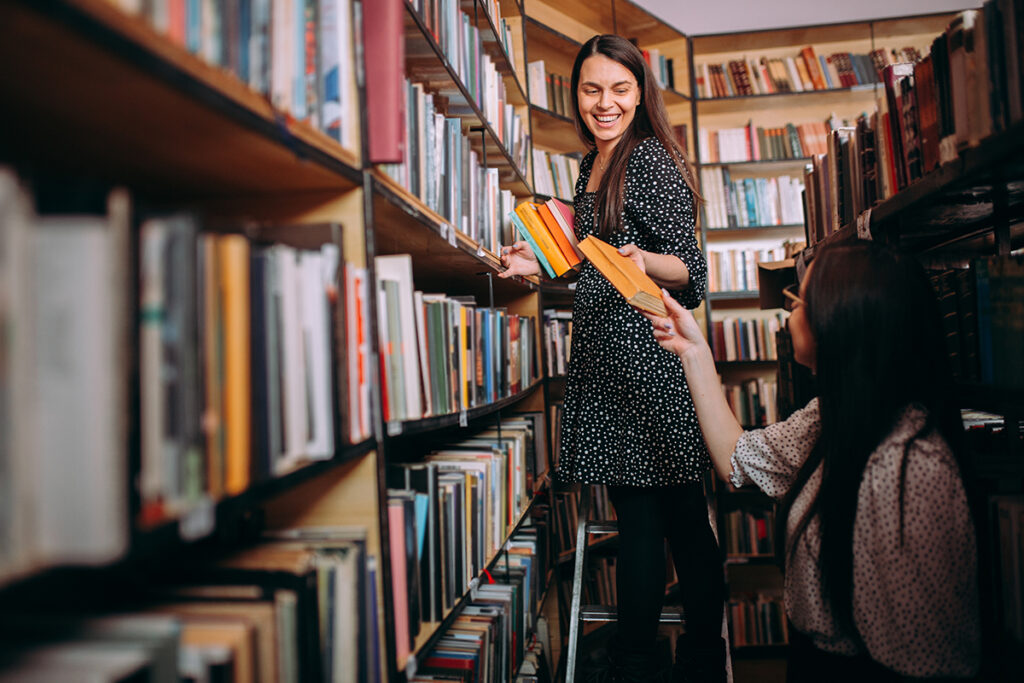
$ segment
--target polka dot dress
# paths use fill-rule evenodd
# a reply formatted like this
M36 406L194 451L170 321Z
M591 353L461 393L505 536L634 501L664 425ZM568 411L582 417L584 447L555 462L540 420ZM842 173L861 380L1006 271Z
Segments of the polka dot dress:
M573 311L573 333L564 408L559 477L566 482L662 487L699 480L710 464L680 361L654 341L650 322L634 309L590 263L585 261L577 282ZM692 196L672 158L656 138L647 138L636 147L629 158L626 174L623 230L607 239L616 248L632 242L645 251L677 255L689 269L690 287L671 294L690 309L700 304L706 286L706 262L696 242ZM594 193L585 192L596 153L592 152L583 159L575 195L575 227L580 240L594 232Z
M919 408L908 408L894 430L869 457L859 489L853 539L853 617L860 641L840 628L823 593L820 565L821 531L817 518L811 520L785 572L785 599L787 612L794 625L822 650L852 656L865 650L873 660L902 675L917 677L971 677L978 671L980 652L979 603L975 537L963 484L954 457L942 437L933 432L914 440L904 456L906 443L922 428L926 416ZM732 455L732 482L736 487L753 483L776 499L784 497L821 433L817 398L783 422L742 434ZM786 525L791 535L821 487L820 465L795 499ZM900 467L907 457L903 504L903 540L900 536Z

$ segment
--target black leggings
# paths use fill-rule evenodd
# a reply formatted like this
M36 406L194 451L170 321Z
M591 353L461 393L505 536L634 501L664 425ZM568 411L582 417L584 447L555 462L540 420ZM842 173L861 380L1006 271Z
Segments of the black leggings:
M686 631L700 640L720 637L725 593L722 557L708 520L708 510L701 482L696 482L667 488L607 487L618 518L619 540L616 568L620 642L624 647L642 649L654 644L664 597L666 579L664 541L668 539L680 587L686 620Z

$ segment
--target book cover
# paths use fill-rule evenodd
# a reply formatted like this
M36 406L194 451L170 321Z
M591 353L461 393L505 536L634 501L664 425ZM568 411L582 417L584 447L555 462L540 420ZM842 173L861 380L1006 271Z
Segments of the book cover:
M593 236L589 236L578 244L580 248L591 262L627 300L632 305L642 310L662 316L667 316L667 311L661 299L660 288L629 258L621 255L613 246Z

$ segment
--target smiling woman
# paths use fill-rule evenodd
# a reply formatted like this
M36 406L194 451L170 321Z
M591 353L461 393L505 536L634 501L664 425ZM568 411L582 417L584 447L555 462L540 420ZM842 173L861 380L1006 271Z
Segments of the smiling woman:
M686 633L679 639L673 681L725 682L725 647L721 635L724 589L720 551L709 525L702 482L710 463L681 366L653 340L642 317L588 261L579 272L573 308L573 333L563 413L559 480L607 486L617 516L619 540L616 574L618 630L609 653L611 681L650 681L659 677L654 664L654 645L665 588L665 541L669 540L686 614ZM581 162L575 197L575 227L579 240L595 233L633 261L688 309L700 305L706 286L706 263L694 236L696 194L688 162L674 141L661 94L639 49L620 36L598 35L583 44L575 60L571 84L577 133L590 151ZM526 243L516 243L503 257L507 276L539 272Z

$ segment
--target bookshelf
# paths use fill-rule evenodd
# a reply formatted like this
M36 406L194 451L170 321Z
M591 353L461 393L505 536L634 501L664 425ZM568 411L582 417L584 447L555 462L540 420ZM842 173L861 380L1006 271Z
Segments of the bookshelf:
M472 298L522 320L540 321L539 281L499 278L495 243L460 205L444 214L367 159L367 131L376 124L363 90L363 50L372 59L374 46L360 37L363 3L342 1L330 6L343 12L340 109L346 130L336 135L322 126L314 104L322 74L309 71L308 112L244 71L232 42L207 50L208 35L177 36L175 18L131 12L133 3L101 0L49 0L38 4L14 0L0 4L0 82L9 96L0 137L0 166L28 213L92 212L112 223L119 215L105 205L128 197L125 250L109 252L118 274L124 276L126 304L112 333L125 335L124 354L104 367L125 395L116 405L126 416L106 486L116 492L123 532L116 549L89 568L61 552L1 558L0 609L48 614L74 605L88 624L99 607L147 611L155 593L187 583L288 585L315 624L316 575L292 546L286 570L267 559L267 532L314 527L337 529L338 554L352 549L362 559L338 591L359 593L350 651L359 671L326 670L319 656L320 637L300 628L297 644L278 639L279 652L261 651L257 657L288 657L280 672L259 674L276 680L409 680L460 614L488 590L478 578L453 598L440 620L425 619L402 659L396 617L404 600L396 580L395 529L389 521L394 466L423 458L427 441L461 438L538 413L535 432L545 446L529 464L529 484L521 486L479 568L521 591L522 544L533 545L532 558L551 557L545 527L547 516L546 429L537 324L518 341L523 380L494 398L408 420L385 422L378 370L378 332L386 322L376 306L376 258L409 253L416 288ZM336 437L329 456L297 460L275 475L254 477L229 493L207 491L157 518L143 518L138 484L147 429L139 402L143 358L137 327L145 309L133 280L139 276L140 222L181 213L195 220L199 237L308 251L336 243L343 261L330 314L331 419ZM415 3L398 1L406 78L434 96L438 115L452 119L479 168L494 170L494 189L520 199L532 196L527 102L520 2L451 2L457 20L476 30L481 66L486 58L494 71L453 61L442 30ZM4 465L20 472L27 451L4 438ZM22 384L4 382L3 420L27 414L10 408ZM536 596L548 596L553 573L535 558ZM157 678L177 678L178 670L167 662L138 665ZM22 284L23 273L1 258L3 282ZM23 362L22 335L0 363ZM487 77L502 94L499 102L483 97L480 89ZM3 527L20 524L23 510L5 508ZM5 193L0 211L6 232L13 213ZM23 307L4 308L5 322L19 322ZM225 30L239 27L238 17L217 15ZM296 612L270 602L281 618ZM524 607L532 616L541 608L539 600ZM251 434L254 453L265 445ZM358 540L341 539L356 528Z
M946 326L947 342L965 423L970 501L978 532L982 628L982 677L991 680L1011 680L1019 668L1020 606L1016 601L1017 578L1002 562L1020 546L1019 532L1001 525L1020 496L1024 479L1020 430L1021 403L1019 366L1011 356L999 355L995 346L977 338L988 323L971 318L975 306L989 306L994 301L1019 300L1012 272L1022 243L1020 204L1013 189L1021 178L1019 102L1013 103L1020 84L1001 68L1017 61L1018 50L999 39L1004 29L1013 32L1021 19L1001 14L999 3L989 2L981 10L971 11L938 28L936 43L928 42L913 73L929 60L938 70L915 79L914 104L901 104L903 119L926 125L928 112L941 112L947 117L937 133L945 148L936 165L893 186L893 180L876 180L877 198L837 224L809 220L811 243L795 260L795 274L802 275L822 244L864 238L891 243L914 254L931 273L945 318L957 327ZM957 43L966 16L973 25L970 45L998 45L991 52L969 55L977 72L965 79L942 50ZM884 156L889 153L895 164L908 162L908 153L889 152L892 142L884 115L867 119ZM839 187L871 185L870 165L855 169ZM992 110L966 118L965 102L992 102ZM1009 275L988 283L983 275L987 267L1008 268ZM1007 334L1007 319L997 306L1002 322L997 322L993 334ZM840 150L825 157L831 169L843 158ZM991 285L988 295L973 288L976 282ZM941 100L934 94L940 88L951 93ZM780 357L781 371L792 359Z
M702 225L703 246L723 277L709 283L707 326L723 381L734 393L732 406L750 419L752 410L741 408L757 400L774 409L759 414L768 419L792 381L781 384L774 348L762 358L744 355L742 337L726 345L721 329L736 320L760 321L777 317L779 312L760 308L756 261L780 261L794 255L807 240L803 201L804 169L822 149L810 134L812 124L827 128L854 124L860 113L873 111L885 88L867 69L856 69L853 80L828 71L833 56L845 53L870 56L875 49L900 50L908 46L926 54L934 37L943 32L953 15L949 13L871 21L690 37L694 125L698 139L698 166L706 203ZM777 645L754 646L748 637L737 641L733 632L735 650L737 680L783 680L784 671L769 660L785 656L785 648ZM755 595L763 588L780 588L777 566L733 553L727 561L727 574L732 595ZM765 502L750 501L743 493L719 486L719 512L765 509ZM808 47L824 82L816 82L802 55ZM719 522L729 547L730 526L724 517ZM773 341L776 331L765 329L764 341ZM760 339L745 346L761 350ZM768 253L786 245L793 245L781 253ZM780 130L783 144L772 139ZM743 325L733 326L742 335Z

